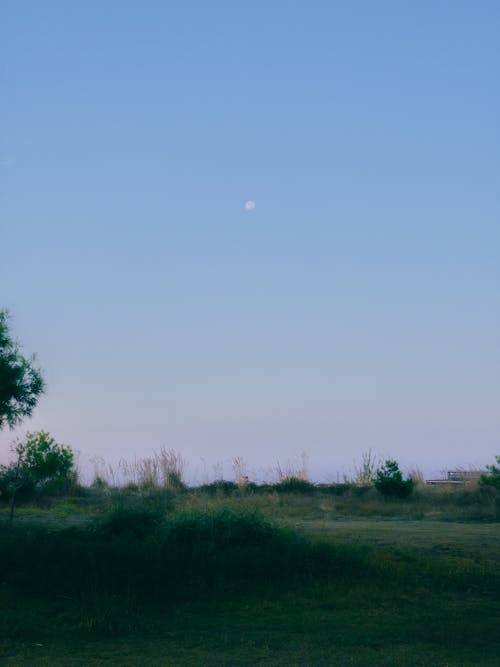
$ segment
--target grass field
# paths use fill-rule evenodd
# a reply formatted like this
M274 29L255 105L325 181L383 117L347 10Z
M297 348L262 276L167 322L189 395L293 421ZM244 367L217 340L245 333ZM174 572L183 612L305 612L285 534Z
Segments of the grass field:
M245 496L235 493L121 493L61 500L46 508L30 506L20 508L12 525L5 519L0 525L1 590L0 659L1 666L200 665L365 665L369 666L434 665L497 665L500 652L500 577L498 573L500 525L491 512L497 498L459 495L437 495L433 489L429 498L422 496L407 502L383 503L369 491L363 498L337 498L328 493L288 494L270 492Z

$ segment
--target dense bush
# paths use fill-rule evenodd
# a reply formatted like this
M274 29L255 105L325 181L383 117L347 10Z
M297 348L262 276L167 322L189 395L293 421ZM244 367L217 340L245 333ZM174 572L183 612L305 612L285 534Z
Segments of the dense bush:
M235 482L223 480L216 480L215 482L203 484L197 487L196 486L197 490L206 493L210 495L219 495L228 496L235 492L239 490L240 487Z
M24 474L14 463L7 466L0 465L0 498L11 503L15 501L21 502L31 500L35 494L36 487L34 479L29 475Z
M385 464L376 470L375 487L385 498L405 498L409 496L413 490L414 483L411 478L404 480L398 464L395 460L385 460Z
M313 493L316 489L315 485L307 480L293 476L284 478L273 486L274 489L280 493L286 493L309 494Z
M485 474L481 475L480 480L480 484L494 487L500 490L500 467L493 465L488 465L487 468L489 474L485 475ZM496 457L496 461L500 466L500 455Z
M123 535L136 538L142 538L154 533L162 523L163 518L160 513L138 508L117 508L96 521L92 528L97 536L111 538Z
M342 483L322 484L317 487L322 492L334 496L343 496L350 492L354 485L346 482Z
M26 500L36 495L55 495L67 492L76 485L77 480L74 468L74 454L70 447L57 443L49 433L44 431L28 433L24 441L19 441L15 447L16 459L7 466L0 466L0 497L10 502L12 516L15 503L21 500Z

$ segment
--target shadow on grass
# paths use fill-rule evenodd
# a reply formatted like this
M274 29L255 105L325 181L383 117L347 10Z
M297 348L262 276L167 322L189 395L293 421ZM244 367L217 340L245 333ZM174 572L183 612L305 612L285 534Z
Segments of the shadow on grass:
M85 526L57 530L49 524L0 526L0 566L2 574L3 618L0 622L0 637L8 638L55 632L51 624L57 623L59 630L67 629L108 636L148 631L154 613L173 614L179 606L227 601L267 599L287 595L301 595L304 590L328 591L328 599L336 605L342 597L349 604L361 605L358 613L364 613L363 602L369 590L391 610L403 595L411 599L428 600L439 608L439 595L450 593L454 596L478 594L498 588L498 576L473 565L430 559L402 549L378 549L357 544L329 544L312 540L276 525L257 511L229 506L216 506L210 510L195 508L164 513L139 507L121 507L95 519Z
M287 589L318 579L360 577L366 562L367 549L362 547L343 548L312 542L290 531L277 527L259 514L223 508L215 511L182 511L167 517L146 510L120 508L100 518L87 527L55 530L39 525L23 525L3 526L0 531L0 564L5 587L15 595L58 600L60 605L79 608L80 620L76 623L84 629L116 633L129 631L137 626L136 611L144 606L165 608L179 602L237 597Z

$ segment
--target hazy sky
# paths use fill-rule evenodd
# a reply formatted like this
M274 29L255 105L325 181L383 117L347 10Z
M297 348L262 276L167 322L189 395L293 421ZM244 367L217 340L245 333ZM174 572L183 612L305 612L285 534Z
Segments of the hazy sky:
M42 427L87 457L98 455L110 459L148 455L162 445L179 450L195 468L242 455L253 469L308 454L311 475L322 481L348 469L369 448L432 474L449 466L491 463L500 451L500 4L495 1L350 2L273 0L28 2L4 0L0 10L1 99L0 114L0 307L11 310L13 332L44 368L48 389L33 418L15 432L0 433L3 459L14 436Z

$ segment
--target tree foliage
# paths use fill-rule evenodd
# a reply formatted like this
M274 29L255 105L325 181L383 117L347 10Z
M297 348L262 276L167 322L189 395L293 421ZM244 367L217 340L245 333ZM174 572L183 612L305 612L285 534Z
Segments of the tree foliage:
M16 458L9 466L0 466L0 495L10 501L12 516L16 500L29 498L36 494L56 494L66 491L68 487L77 478L74 469L74 454L71 447L57 443L49 433L44 431L27 433L25 440L18 442L15 448Z
M18 344L11 336L8 324L8 313L0 310L0 429L7 425L12 428L21 422L23 418L31 416L40 396L44 390L44 382L40 370L34 365L34 357L26 357L22 355Z
M385 460L385 464L376 470L375 485L376 489L386 498L404 498L410 495L413 489L414 483L411 478L404 480L398 464L395 460Z
M490 465L486 466L489 474L485 474L481 475L480 480L480 484L494 487L500 490L500 454L495 458L498 466L494 465Z
M70 472L74 464L74 454L71 447L57 443L49 433L44 431L27 433L25 440L18 443L16 447L16 452L18 456L18 464L20 468L30 475L38 487L44 487L48 485L56 486L67 481Z

